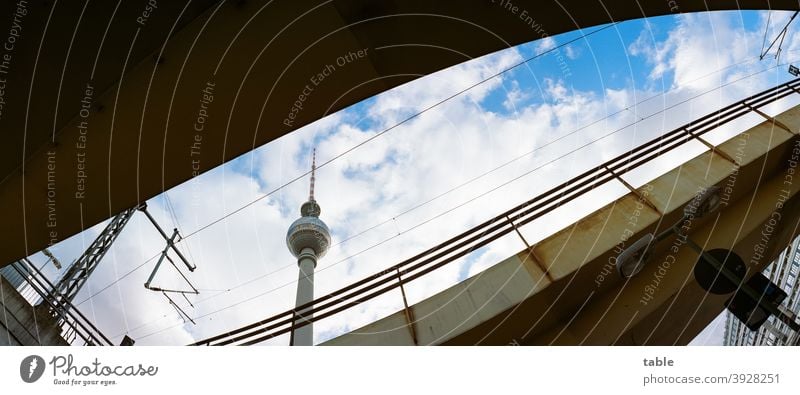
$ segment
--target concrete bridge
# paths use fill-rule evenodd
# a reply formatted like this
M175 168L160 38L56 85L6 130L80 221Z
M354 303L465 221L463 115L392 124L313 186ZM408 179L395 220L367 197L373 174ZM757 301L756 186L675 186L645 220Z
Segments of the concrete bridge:
M694 275L700 254L721 249L741 258L746 280L772 262L797 236L800 219L800 187L795 176L800 157L800 105L773 117L764 112L774 102L800 93L800 78L734 103L666 133L544 192L537 192L527 201L395 265L297 307L195 343L199 345L257 344L304 326L296 322L296 311L308 310L312 321L319 321L399 288L405 307L391 315L324 343L328 345L493 345L515 344L536 345L641 345L686 344L723 311L732 292L711 295ZM504 236L516 233L527 248L466 280L409 307L403 285L458 260ZM519 230L543 224L536 221L594 190L610 186L625 188L629 193L532 245ZM701 153L670 170L641 185L633 186L628 180L631 173L666 156L682 158L690 145L703 147ZM625 254L649 235L656 235L639 274L622 276L618 262ZM745 115L760 117L764 121L715 146L706 136Z
M615 260L622 250L646 234L656 234L681 220L686 205L692 202L699 190L717 186L722 208L712 215L682 223L688 233L688 238L706 251L719 248L733 251L743 259L751 274L762 271L797 235L800 222L800 174L797 169L800 158L800 109L800 105L772 118L761 112L765 121L717 146L709 145L701 136L689 137L707 144L709 150L636 189L617 176L609 182L619 182L631 189L629 193L568 227L464 281L408 308L324 343L330 345L685 345L722 312L730 295L714 295L702 289L692 273L699 254L679 238L671 238L656 244L647 264L639 274L627 281L616 273Z

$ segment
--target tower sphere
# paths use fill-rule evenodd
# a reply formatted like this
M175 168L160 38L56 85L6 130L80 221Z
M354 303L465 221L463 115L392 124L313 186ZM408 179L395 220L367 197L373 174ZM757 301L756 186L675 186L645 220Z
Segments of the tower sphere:
M325 223L318 218L321 210L318 204L314 201L307 201L301 208L302 217L293 222L289 228L286 239L287 245L290 251L295 257L299 257L303 249L310 248L315 252L318 259L323 257L329 248L331 243L331 238L329 229Z

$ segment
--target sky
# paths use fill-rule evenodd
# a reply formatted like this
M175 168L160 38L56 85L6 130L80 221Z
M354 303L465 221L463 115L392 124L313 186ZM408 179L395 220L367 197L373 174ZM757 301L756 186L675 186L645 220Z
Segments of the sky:
M678 126L742 98L790 79L785 63L800 59L800 44L795 38L796 25L791 28L779 60L770 55L759 61L768 12L725 12L678 15L623 22L553 51L544 52L597 29L590 28L523 44L448 68L377 95L313 123L174 188L148 201L149 210L166 230L177 228L187 237L178 246L199 269L188 276L201 295L176 300L197 323L185 322L163 296L142 287L165 243L141 212L135 215L74 302L116 344L127 334L142 345L182 345L241 326L290 308L294 303L297 265L285 244L286 229L299 215L299 206L308 197L308 177L263 196L309 170L313 147L320 164L371 138L367 143L318 169L315 195L333 235L333 246L318 266L315 280L318 297L394 264L486 220L542 191ZM513 233L406 286L410 305L439 292L524 249L521 240ZM402 309L400 291L394 291L315 324L315 342L322 342ZM622 186L611 186L520 229L531 244L627 193ZM675 157L648 165L628 176L627 181L637 187L705 149L692 145ZM77 258L103 228L104 222L49 249L65 264ZM544 54L486 82L381 135L381 131L447 97L537 54ZM729 127L708 134L712 144L721 142L762 120L748 115ZM702 345L721 344L725 316L718 317L692 343ZM152 285L184 287L176 273L167 266L160 270ZM772 38L792 14L773 11L768 37ZM800 102L795 97L772 105L766 112L775 114ZM199 232L192 233L250 203L248 207ZM53 280L63 273L48 265L45 272ZM40 252L30 258L39 265L47 261ZM265 344L288 344L285 335Z

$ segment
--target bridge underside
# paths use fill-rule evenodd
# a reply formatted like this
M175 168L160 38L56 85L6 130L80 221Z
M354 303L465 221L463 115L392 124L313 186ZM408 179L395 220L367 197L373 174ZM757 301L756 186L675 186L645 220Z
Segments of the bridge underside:
M741 9L798 9L797 1L654 1L610 0L605 2L516 0L511 11L499 2L468 0L454 6L448 2L339 0L315 3L251 1L217 3L205 0L192 2L185 8L176 2L158 2L158 8L147 14L141 2L102 2L85 8L78 2L26 2L25 16L14 2L5 2L0 9L23 26L10 58L0 125L5 141L0 147L0 213L7 231L0 246L0 265L8 264L78 232L314 120L403 83L463 61L550 35L610 22L682 12ZM304 98L301 111L290 112L311 77L344 56L356 57ZM202 131L195 130L199 119L204 120Z
M699 286L692 273L699 253L674 237L658 242L643 271L626 282L616 272L614 259L626 247L648 233L657 234L681 220L684 208L701 189L718 186L723 204L719 211L688 223L688 238L705 250L728 249L739 255L748 266L748 276L760 271L777 257L797 235L800 222L800 186L795 173L800 153L800 110L798 106L760 124L705 152L531 247L460 283L409 308L327 342L331 345L473 345L477 344L570 345L685 345L723 311L726 300L733 294L717 295L708 293Z

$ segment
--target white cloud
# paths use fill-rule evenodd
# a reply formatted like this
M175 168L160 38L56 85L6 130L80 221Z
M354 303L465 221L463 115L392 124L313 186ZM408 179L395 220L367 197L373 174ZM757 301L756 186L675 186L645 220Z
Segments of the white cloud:
M767 57L762 61L758 60L763 40L767 13L761 11L758 25L746 30L742 28L743 21L740 12L715 12L682 14L676 18L677 26L667 33L665 41L653 42L655 32L649 29L643 29L639 36L628 48L631 55L644 57L651 66L649 77L656 87L664 86L670 89L683 89L697 91L703 91L714 88L761 69L775 64L774 58ZM793 26L784 45L782 61L798 59L798 42L790 38L798 28ZM773 16L772 31L768 34L768 43L777 32L776 26L784 27L782 23L774 23L775 19L785 21L790 12L775 12ZM764 86L766 75L750 81L753 85ZM715 73L722 68L727 69L722 73Z
M503 106L506 110L511 111L516 111L516 109L525 104L523 103L532 97L532 93L526 90L520 89L518 81L512 81L512 89L507 93L506 98L503 102Z
M548 36L538 41L535 48L535 55L539 55L543 53L556 47L557 44L555 40L552 36Z
M367 115L374 119L383 121L383 127L395 124L404 118L425 109L457 92L468 88L522 61L522 57L516 49L508 49L457 65L410 82L383 93L375 98L375 102L368 111ZM479 103L486 97L488 93L500 86L502 78L494 78L471 89L459 98Z
M565 46L565 54L569 60L575 60L579 58L581 53L580 49L572 45L569 45Z

